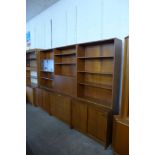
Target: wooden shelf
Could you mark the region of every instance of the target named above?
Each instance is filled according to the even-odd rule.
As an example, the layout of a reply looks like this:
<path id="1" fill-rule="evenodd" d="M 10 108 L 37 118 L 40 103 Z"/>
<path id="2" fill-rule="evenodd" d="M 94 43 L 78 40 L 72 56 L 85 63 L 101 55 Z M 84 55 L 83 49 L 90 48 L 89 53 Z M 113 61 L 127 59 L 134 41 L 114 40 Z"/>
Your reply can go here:
<path id="1" fill-rule="evenodd" d="M 30 78 L 37 79 L 39 78 L 35 76 L 30 76 Z"/>
<path id="2" fill-rule="evenodd" d="M 36 60 L 36 58 L 27 58 L 26 60 L 30 61 L 31 60 Z"/>
<path id="3" fill-rule="evenodd" d="M 65 53 L 59 54 L 55 54 L 55 56 L 67 56 L 72 55 L 76 55 L 76 53 L 74 52 L 72 53 Z"/>
<path id="4" fill-rule="evenodd" d="M 115 57 L 111 56 L 95 56 L 89 57 L 91 56 L 87 57 L 88 56 L 84 57 L 78 57 L 76 58 L 83 59 L 102 59 L 100 58 L 105 59 L 113 59 Z"/>
<path id="5" fill-rule="evenodd" d="M 42 72 L 53 73 L 52 71 L 48 71 L 40 70 Z"/>
<path id="6" fill-rule="evenodd" d="M 76 63 L 65 63 L 61 62 L 63 63 L 55 63 L 55 65 L 76 65 Z"/>
<path id="7" fill-rule="evenodd" d="M 90 97 L 84 96 L 80 97 L 91 102 L 95 102 L 93 103 L 97 104 L 95 103 L 99 104 L 109 107 L 111 107 L 111 102 L 104 100 L 105 99 L 102 100 Z"/>
<path id="8" fill-rule="evenodd" d="M 53 81 L 53 79 L 44 77 L 41 77 L 41 79 L 49 80 Z"/>
<path id="9" fill-rule="evenodd" d="M 113 75 L 113 73 L 109 72 L 97 72 L 85 71 L 78 71 L 78 73 L 84 73 L 95 74 L 108 75 Z"/>
<path id="10" fill-rule="evenodd" d="M 71 75 L 60 74 L 56 74 L 54 75 L 59 76 L 68 77 L 75 78 L 77 76 Z"/>
<path id="11" fill-rule="evenodd" d="M 88 82 L 81 82 L 77 84 L 84 85 L 94 87 L 106 89 L 112 90 L 112 85 L 104 84 L 100 84 Z"/>

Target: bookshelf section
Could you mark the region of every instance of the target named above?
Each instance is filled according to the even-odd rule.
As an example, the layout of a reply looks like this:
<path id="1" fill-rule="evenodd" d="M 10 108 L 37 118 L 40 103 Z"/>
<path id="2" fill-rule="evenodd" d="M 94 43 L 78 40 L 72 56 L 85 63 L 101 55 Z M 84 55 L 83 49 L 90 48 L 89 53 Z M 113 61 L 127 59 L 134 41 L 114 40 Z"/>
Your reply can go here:
<path id="1" fill-rule="evenodd" d="M 43 88 L 53 88 L 54 72 L 54 54 L 52 49 L 47 49 L 49 50 L 44 50 L 40 52 L 40 67 L 39 71 L 40 77 L 40 86 Z"/>
<path id="2" fill-rule="evenodd" d="M 38 53 L 39 50 L 35 49 L 31 50 L 27 50 L 26 55 L 26 80 L 27 86 L 36 87 L 38 86 L 38 63 L 37 59 Z"/>
<path id="3" fill-rule="evenodd" d="M 62 91 L 65 92 L 67 94 L 71 95 L 76 96 L 76 88 L 77 90 L 76 83 L 76 46 L 66 46 L 68 47 L 63 47 L 54 49 L 54 57 L 55 75 L 55 86 L 56 90 L 60 91 L 61 93 Z"/>
<path id="4" fill-rule="evenodd" d="M 55 75 L 69 76 L 74 77 L 76 76 L 76 50 L 75 46 L 69 46 L 71 47 L 67 47 L 54 49 L 54 53 L 55 69 Z"/>
<path id="5" fill-rule="evenodd" d="M 112 108 L 113 97 L 112 92 L 113 94 L 113 85 L 114 65 L 115 53 L 114 48 L 115 50 L 114 40 L 109 40 L 104 42 L 89 43 L 78 45 L 77 50 L 77 96 L 105 106 L 109 108 Z"/>

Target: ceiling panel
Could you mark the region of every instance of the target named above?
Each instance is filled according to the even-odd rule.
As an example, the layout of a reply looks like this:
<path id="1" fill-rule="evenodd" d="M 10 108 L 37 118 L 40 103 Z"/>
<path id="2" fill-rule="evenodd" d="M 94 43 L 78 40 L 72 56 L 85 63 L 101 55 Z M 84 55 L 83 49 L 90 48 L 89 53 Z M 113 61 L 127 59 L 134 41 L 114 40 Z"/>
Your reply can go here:
<path id="1" fill-rule="evenodd" d="M 26 0 L 26 21 L 28 21 L 32 18 L 40 13 L 52 5 L 56 2 L 60 0 Z"/>

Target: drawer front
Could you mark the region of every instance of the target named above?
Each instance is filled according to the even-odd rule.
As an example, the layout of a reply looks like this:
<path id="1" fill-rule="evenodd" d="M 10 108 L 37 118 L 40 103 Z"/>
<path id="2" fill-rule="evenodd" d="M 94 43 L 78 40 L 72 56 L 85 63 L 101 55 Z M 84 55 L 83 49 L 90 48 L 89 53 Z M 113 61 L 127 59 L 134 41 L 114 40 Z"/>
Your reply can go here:
<path id="1" fill-rule="evenodd" d="M 80 101 L 76 100 L 72 100 L 72 127 L 82 132 L 86 133 L 87 131 L 87 103 Z"/>

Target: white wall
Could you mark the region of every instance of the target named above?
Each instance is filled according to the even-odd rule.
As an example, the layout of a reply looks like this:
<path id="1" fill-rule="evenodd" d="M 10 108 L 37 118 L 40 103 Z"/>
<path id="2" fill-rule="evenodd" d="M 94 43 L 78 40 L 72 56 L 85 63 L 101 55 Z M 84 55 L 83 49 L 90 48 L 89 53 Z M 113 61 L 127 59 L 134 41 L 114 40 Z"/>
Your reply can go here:
<path id="1" fill-rule="evenodd" d="M 116 37 L 124 40 L 124 37 L 128 35 L 128 24 L 129 26 L 128 19 L 128 11 L 129 7 L 128 4 L 128 0 L 60 0 L 52 6 L 31 20 L 26 24 L 27 30 L 31 32 L 31 48 L 48 48 L 78 43 L 109 38 Z M 52 20 L 52 38 L 51 36 L 51 19 Z M 51 37 L 53 42 L 51 44 Z"/>

